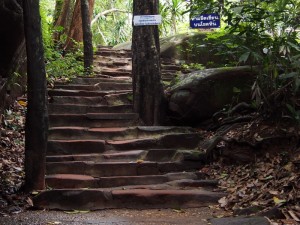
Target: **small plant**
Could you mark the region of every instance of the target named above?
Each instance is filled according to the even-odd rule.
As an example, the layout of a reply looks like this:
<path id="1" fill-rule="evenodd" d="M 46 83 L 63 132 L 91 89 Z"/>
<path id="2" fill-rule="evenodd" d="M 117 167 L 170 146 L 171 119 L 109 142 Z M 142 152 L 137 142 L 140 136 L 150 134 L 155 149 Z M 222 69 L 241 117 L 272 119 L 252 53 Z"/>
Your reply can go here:
<path id="1" fill-rule="evenodd" d="M 191 63 L 189 64 L 183 64 L 182 67 L 184 69 L 190 69 L 201 70 L 205 69 L 205 66 L 201 65 L 203 64 L 195 63 Z"/>

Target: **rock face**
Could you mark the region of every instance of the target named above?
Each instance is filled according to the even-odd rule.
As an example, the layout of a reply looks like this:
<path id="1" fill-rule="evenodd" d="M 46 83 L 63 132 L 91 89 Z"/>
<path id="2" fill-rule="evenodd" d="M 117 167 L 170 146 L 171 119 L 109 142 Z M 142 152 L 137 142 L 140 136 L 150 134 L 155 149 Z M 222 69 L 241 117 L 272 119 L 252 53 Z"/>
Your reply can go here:
<path id="1" fill-rule="evenodd" d="M 208 69 L 200 71 L 196 71 L 187 75 L 167 91 L 169 102 L 169 109 L 172 118 L 193 124 L 209 118 L 216 112 L 222 109 L 226 105 L 232 103 L 234 97 L 238 97 L 238 101 L 245 101 L 250 100 L 251 87 L 258 72 L 253 71 L 250 67 L 245 66 L 243 67 Z"/>
<path id="2" fill-rule="evenodd" d="M 22 0 L 0 0 L 0 68 L 0 112 L 14 99 L 18 96 L 20 96 L 23 91 L 23 87 L 26 82 L 26 77 L 24 76 L 19 77 L 15 74 L 25 74 L 26 60 L 26 54 L 24 37 L 23 26 L 23 21 Z M 11 85 L 7 85 L 8 82 Z"/>

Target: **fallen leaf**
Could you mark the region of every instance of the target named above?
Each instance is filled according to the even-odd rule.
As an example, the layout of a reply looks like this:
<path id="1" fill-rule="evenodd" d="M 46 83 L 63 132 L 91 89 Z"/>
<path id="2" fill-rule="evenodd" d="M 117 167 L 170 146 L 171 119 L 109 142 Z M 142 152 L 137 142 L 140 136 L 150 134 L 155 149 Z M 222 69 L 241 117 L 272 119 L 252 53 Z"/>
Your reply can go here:
<path id="1" fill-rule="evenodd" d="M 274 196 L 273 199 L 274 203 L 277 205 L 281 204 L 286 202 L 286 200 L 280 199 L 279 198 Z"/>

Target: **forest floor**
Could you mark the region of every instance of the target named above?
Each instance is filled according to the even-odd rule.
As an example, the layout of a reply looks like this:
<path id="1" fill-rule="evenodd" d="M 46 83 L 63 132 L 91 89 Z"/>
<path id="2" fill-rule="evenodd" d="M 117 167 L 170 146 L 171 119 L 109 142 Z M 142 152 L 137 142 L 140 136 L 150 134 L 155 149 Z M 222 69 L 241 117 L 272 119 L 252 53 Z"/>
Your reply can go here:
<path id="1" fill-rule="evenodd" d="M 244 123 L 234 127 L 227 133 L 214 149 L 214 162 L 202 168 L 201 172 L 205 173 L 209 179 L 216 179 L 220 180 L 219 189 L 228 192 L 227 196 L 219 200 L 219 205 L 209 207 L 209 213 L 204 210 L 205 214 L 214 217 L 236 216 L 240 215 L 244 216 L 253 215 L 264 216 L 269 219 L 272 225 L 295 224 L 300 224 L 300 164 L 299 127 L 293 123 L 268 122 L 261 119 L 257 119 L 250 122 Z M 24 180 L 24 134 L 26 102 L 20 100 L 14 103 L 0 118 L 0 218 L 18 214 L 32 208 L 32 202 L 29 194 L 24 194 L 20 191 Z M 186 212 L 185 216 L 193 215 L 193 211 L 185 210 L 171 210 L 171 214 Z M 208 139 L 214 136 L 214 132 L 198 129 Z M 166 213 L 164 211 L 156 211 L 152 214 Z M 45 223 L 49 224 L 61 224 L 59 223 Z"/>

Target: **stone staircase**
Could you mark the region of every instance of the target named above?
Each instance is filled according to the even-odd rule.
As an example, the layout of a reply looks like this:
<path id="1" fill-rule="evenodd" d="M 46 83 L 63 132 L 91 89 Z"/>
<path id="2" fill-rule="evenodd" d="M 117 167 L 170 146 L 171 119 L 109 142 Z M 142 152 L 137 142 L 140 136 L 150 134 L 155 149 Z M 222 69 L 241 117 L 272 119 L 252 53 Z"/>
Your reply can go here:
<path id="1" fill-rule="evenodd" d="M 138 115 L 132 112 L 132 88 L 130 51 L 117 51 L 101 47 L 95 57 L 95 77 L 77 77 L 68 84 L 58 83 L 49 92 L 50 99 L 49 110 L 50 128 L 46 164 L 46 182 L 48 189 L 42 192 L 33 198 L 34 205 L 41 208 L 68 210 L 94 210 L 110 208 L 174 208 L 197 207 L 204 206 L 215 202 L 225 194 L 213 191 L 217 184 L 216 180 L 206 180 L 204 175 L 198 171 L 204 164 L 204 155 L 196 149 L 201 141 L 201 135 L 189 127 L 161 126 L 143 126 L 139 120 Z M 162 71 L 164 80 L 170 80 L 175 72 L 180 71 L 179 66 L 169 61 L 163 61 Z"/>

